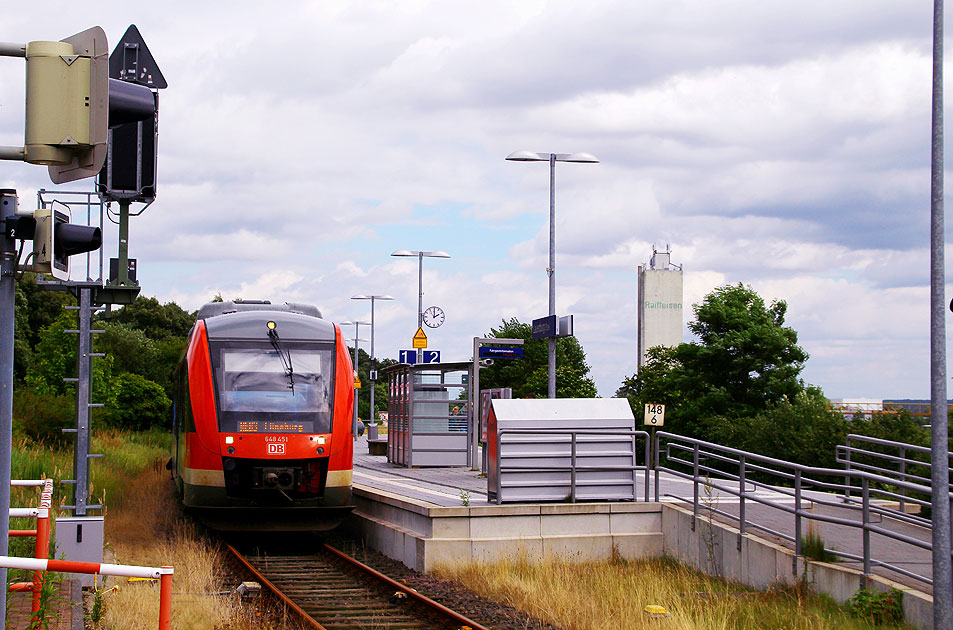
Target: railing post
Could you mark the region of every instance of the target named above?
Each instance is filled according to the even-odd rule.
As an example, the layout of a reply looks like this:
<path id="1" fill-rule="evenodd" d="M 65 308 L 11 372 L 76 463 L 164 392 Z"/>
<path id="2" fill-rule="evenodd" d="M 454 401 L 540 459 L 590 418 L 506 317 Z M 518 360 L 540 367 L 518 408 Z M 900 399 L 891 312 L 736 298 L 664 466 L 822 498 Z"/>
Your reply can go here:
<path id="1" fill-rule="evenodd" d="M 171 619 L 172 587 L 173 567 L 167 566 L 161 567 L 160 586 L 159 628 L 159 630 L 171 630 Z"/>
<path id="2" fill-rule="evenodd" d="M 746 467 L 745 458 L 742 454 L 739 458 L 739 480 L 740 484 L 739 503 L 739 533 L 737 537 L 737 550 L 742 551 L 742 538 L 746 532 L 746 514 L 745 491 Z"/>
<path id="3" fill-rule="evenodd" d="M 645 437 L 645 462 L 644 485 L 644 492 L 645 502 L 649 502 L 649 472 L 651 465 L 651 438 L 647 434 Z"/>
<path id="4" fill-rule="evenodd" d="M 905 472 L 906 474 L 906 449 L 902 444 L 900 447 L 900 478 L 902 481 L 906 481 Z M 900 512 L 905 515 L 905 488 L 901 485 L 900 490 L 901 498 L 899 502 Z"/>
<path id="5" fill-rule="evenodd" d="M 696 531 L 696 521 L 698 516 L 699 504 L 698 472 L 699 456 L 699 446 L 695 442 L 693 450 L 693 512 L 691 526 L 692 531 Z"/>
<path id="6" fill-rule="evenodd" d="M 865 476 L 862 480 L 862 508 L 863 530 L 863 571 L 862 586 L 866 588 L 868 577 L 871 571 L 870 529 L 869 531 L 870 518 L 869 509 L 870 505 L 869 498 L 869 481 Z"/>
<path id="7" fill-rule="evenodd" d="M 801 532 L 802 528 L 801 517 L 801 473 L 800 469 L 795 469 L 795 478 L 794 482 L 795 486 L 795 555 L 793 561 L 793 573 L 797 575 L 798 560 L 802 555 L 802 536 Z"/>
<path id="8" fill-rule="evenodd" d="M 570 502 L 575 503 L 576 499 L 576 451 L 577 445 L 576 440 L 577 434 L 574 430 L 571 435 L 571 469 Z"/>
<path id="9" fill-rule="evenodd" d="M 653 436 L 653 441 L 654 461 L 653 465 L 655 502 L 660 502 L 659 490 L 660 482 L 659 476 L 660 454 L 660 440 L 658 435 L 656 432 Z"/>
<path id="10" fill-rule="evenodd" d="M 845 500 L 849 501 L 851 497 L 851 483 L 852 479 L 850 474 L 851 468 L 851 439 L 849 434 L 846 439 L 846 460 L 845 465 L 847 474 L 845 476 Z"/>

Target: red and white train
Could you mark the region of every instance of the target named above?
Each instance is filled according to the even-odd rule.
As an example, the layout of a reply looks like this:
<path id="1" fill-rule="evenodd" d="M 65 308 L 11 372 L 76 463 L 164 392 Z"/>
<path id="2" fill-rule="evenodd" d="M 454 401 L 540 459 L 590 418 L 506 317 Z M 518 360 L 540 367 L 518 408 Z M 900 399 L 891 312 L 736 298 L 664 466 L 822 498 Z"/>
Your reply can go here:
<path id="1" fill-rule="evenodd" d="M 339 325 L 323 319 L 317 307 L 297 304 L 274 305 L 260 300 L 208 303 L 199 310 L 185 352 L 175 372 L 174 421 L 174 454 L 170 464 L 179 494 L 187 510 L 214 529 L 239 531 L 326 530 L 337 526 L 350 510 L 353 457 L 352 422 L 354 371 Z"/>

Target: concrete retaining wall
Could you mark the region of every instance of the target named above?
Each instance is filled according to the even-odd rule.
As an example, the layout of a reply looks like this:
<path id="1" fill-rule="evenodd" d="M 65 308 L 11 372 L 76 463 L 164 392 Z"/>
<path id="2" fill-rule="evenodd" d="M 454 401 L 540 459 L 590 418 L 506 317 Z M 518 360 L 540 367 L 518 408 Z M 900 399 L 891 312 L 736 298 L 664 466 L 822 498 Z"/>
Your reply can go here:
<path id="1" fill-rule="evenodd" d="M 793 551 L 750 534 L 742 536 L 738 547 L 738 529 L 699 517 L 694 532 L 691 527 L 692 511 L 678 506 L 663 503 L 662 526 L 664 542 L 664 553 L 700 570 L 761 589 L 780 583 L 791 585 L 805 579 L 814 590 L 828 595 L 840 603 L 846 602 L 862 585 L 862 572 L 843 566 L 799 559 L 795 565 Z M 870 576 L 867 586 L 873 590 L 884 591 L 896 588 L 904 592 L 903 603 L 904 615 L 908 623 L 922 630 L 932 630 L 932 597 L 921 592 L 879 576 Z"/>

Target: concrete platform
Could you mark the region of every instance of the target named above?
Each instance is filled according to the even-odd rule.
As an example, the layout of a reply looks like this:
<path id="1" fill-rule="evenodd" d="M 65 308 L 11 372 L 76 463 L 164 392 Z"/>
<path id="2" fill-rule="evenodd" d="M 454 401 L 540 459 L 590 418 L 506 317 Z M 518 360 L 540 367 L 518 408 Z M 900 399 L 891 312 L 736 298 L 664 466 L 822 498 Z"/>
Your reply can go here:
<path id="1" fill-rule="evenodd" d="M 465 468 L 427 468 L 409 469 L 388 464 L 385 457 L 370 456 L 362 439 L 355 444 L 354 496 L 357 507 L 347 525 L 361 534 L 368 545 L 414 569 L 427 572 L 439 564 L 462 560 L 491 560 L 510 555 L 522 555 L 533 560 L 555 555 L 576 557 L 581 560 L 607 559 L 615 555 L 630 559 L 661 556 L 663 550 L 661 504 L 626 502 L 514 504 L 495 505 L 487 501 L 485 476 Z"/>

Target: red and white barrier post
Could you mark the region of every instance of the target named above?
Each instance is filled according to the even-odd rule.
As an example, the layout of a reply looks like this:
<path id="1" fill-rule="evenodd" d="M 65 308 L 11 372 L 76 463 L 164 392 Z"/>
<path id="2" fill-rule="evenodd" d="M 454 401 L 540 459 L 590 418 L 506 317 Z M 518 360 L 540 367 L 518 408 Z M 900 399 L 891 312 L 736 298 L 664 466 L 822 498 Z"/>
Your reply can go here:
<path id="1" fill-rule="evenodd" d="M 159 579 L 160 587 L 159 630 L 171 630 L 171 622 L 172 577 L 174 573 L 173 567 L 167 566 L 158 568 L 98 563 L 79 562 L 48 559 L 40 559 L 0 556 L 0 567 L 38 571 L 52 571 L 66 573 L 75 573 L 109 575 L 123 577 L 133 577 Z"/>
<path id="2" fill-rule="evenodd" d="M 48 478 L 43 480 L 11 480 L 11 486 L 33 486 L 42 487 L 40 508 L 10 508 L 10 517 L 35 517 L 37 521 L 36 530 L 15 530 L 8 532 L 12 536 L 36 536 L 35 557 L 39 559 L 47 559 L 48 555 L 51 529 L 50 524 L 53 490 L 53 480 Z M 18 591 L 33 590 L 33 599 L 31 609 L 33 615 L 40 610 L 43 580 L 43 575 L 39 572 L 34 572 L 33 582 L 16 583 L 9 586 L 8 591 Z"/>

